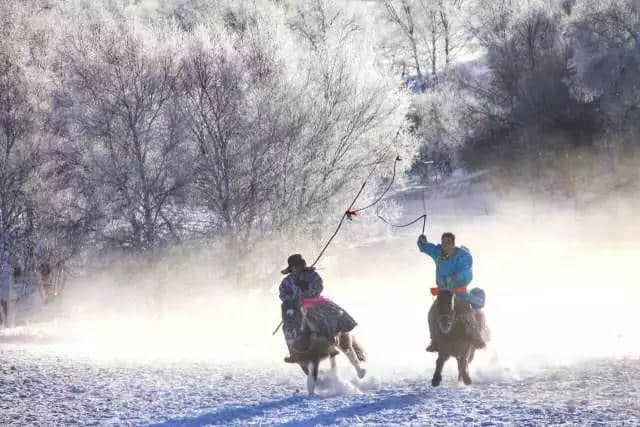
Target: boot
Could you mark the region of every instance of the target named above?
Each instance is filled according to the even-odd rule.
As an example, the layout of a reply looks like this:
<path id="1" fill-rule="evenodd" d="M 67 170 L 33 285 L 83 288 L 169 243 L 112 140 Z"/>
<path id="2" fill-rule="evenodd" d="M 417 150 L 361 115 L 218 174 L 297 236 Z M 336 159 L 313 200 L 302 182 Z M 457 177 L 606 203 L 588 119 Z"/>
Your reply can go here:
<path id="1" fill-rule="evenodd" d="M 438 346 L 436 341 L 432 339 L 430 343 L 426 348 L 426 351 L 429 352 L 438 352 Z"/>
<path id="2" fill-rule="evenodd" d="M 471 337 L 471 342 L 476 349 L 481 349 L 485 347 L 486 347 L 486 343 L 482 337 L 480 333 L 473 333 Z"/>

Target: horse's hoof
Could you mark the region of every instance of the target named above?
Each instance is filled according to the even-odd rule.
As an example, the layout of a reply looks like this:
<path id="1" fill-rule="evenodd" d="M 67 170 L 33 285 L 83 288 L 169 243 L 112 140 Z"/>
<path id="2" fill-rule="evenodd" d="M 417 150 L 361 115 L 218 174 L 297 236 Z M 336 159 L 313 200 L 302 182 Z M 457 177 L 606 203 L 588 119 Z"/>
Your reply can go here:
<path id="1" fill-rule="evenodd" d="M 462 375 L 462 380 L 464 384 L 464 385 L 468 386 L 472 384 L 472 382 L 471 378 L 467 375 Z"/>
<path id="2" fill-rule="evenodd" d="M 359 369 L 357 373 L 358 377 L 359 378 L 361 379 L 365 377 L 366 373 L 366 369 Z"/>
<path id="3" fill-rule="evenodd" d="M 431 383 L 433 387 L 436 387 L 440 385 L 442 378 L 440 375 L 434 375 Z"/>

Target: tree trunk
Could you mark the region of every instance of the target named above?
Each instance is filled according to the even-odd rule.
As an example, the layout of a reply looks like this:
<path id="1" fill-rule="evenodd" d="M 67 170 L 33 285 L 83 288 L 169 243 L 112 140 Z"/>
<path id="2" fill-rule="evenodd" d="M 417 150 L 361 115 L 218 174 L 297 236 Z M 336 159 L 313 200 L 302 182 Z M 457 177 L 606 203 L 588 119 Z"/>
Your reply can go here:
<path id="1" fill-rule="evenodd" d="M 11 319 L 10 312 L 12 315 L 13 309 L 11 302 L 13 283 L 13 269 L 11 265 L 5 235 L 3 231 L 0 231 L 0 299 L 1 303 L 0 312 L 0 319 L 4 328 L 11 326 Z"/>

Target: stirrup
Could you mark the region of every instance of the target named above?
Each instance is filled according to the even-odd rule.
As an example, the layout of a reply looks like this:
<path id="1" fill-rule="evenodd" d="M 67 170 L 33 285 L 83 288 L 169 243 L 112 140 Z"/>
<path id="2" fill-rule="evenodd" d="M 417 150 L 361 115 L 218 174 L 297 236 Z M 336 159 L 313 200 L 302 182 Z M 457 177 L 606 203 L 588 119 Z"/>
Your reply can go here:
<path id="1" fill-rule="evenodd" d="M 293 356 L 289 355 L 284 358 L 284 362 L 287 363 L 297 363 Z"/>

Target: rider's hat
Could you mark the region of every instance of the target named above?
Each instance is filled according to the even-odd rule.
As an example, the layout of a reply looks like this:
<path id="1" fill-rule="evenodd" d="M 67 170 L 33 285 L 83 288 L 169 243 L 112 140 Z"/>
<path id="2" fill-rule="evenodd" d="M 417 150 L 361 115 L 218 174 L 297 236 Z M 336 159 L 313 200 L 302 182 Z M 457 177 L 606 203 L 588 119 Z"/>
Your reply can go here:
<path id="1" fill-rule="evenodd" d="M 303 255 L 297 254 L 293 254 L 288 257 L 287 261 L 288 265 L 285 269 L 281 270 L 282 275 L 283 274 L 288 274 L 292 272 L 292 267 L 297 266 L 302 267 L 306 267 L 306 262 L 302 256 Z"/>

